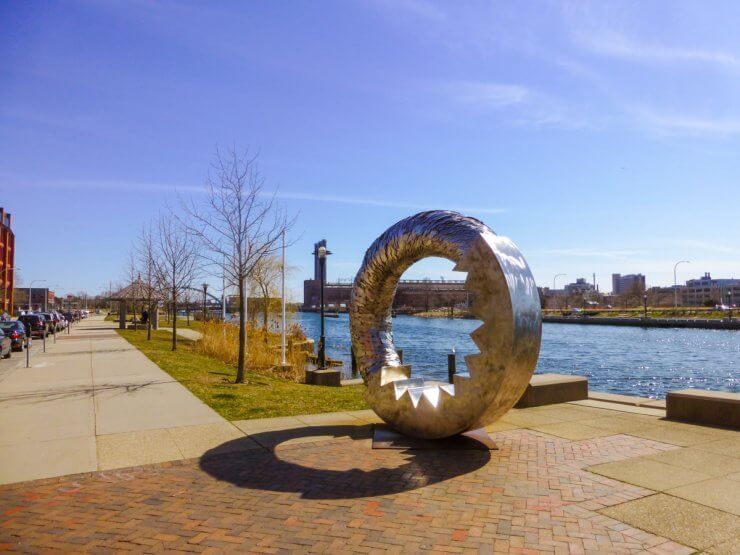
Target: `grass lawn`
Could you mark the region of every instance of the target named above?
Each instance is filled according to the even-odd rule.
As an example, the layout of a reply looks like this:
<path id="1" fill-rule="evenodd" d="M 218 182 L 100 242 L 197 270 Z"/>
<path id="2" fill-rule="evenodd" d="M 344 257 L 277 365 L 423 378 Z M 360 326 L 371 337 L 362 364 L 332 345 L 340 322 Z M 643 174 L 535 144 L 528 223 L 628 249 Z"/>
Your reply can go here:
<path id="1" fill-rule="evenodd" d="M 178 337 L 178 351 L 171 352 L 171 333 L 164 331 L 152 331 L 152 341 L 146 341 L 146 330 L 117 330 L 119 334 L 140 350 L 162 369 L 180 382 L 199 398 L 228 420 L 249 419 L 363 409 L 367 408 L 364 398 L 364 386 L 324 387 L 301 384 L 253 372 L 247 372 L 245 384 L 233 384 L 237 368 L 195 351 L 194 342 Z"/>

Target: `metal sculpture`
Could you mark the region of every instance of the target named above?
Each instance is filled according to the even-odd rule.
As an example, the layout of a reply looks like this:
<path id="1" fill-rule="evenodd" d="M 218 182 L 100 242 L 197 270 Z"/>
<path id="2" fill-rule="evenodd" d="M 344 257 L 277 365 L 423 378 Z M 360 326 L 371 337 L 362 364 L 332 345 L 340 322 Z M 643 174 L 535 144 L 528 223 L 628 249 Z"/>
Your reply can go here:
<path id="1" fill-rule="evenodd" d="M 496 234 L 481 221 L 448 211 L 427 211 L 404 219 L 389 228 L 368 249 L 353 285 L 350 318 L 351 339 L 358 366 L 366 386 L 366 401 L 383 420 L 402 433 L 415 437 L 431 439 L 447 437 L 489 424 L 507 412 L 522 395 L 530 380 L 538 358 L 541 338 L 541 316 L 539 296 L 536 285 L 525 259 L 512 241 Z M 471 312 L 484 323 L 470 334 L 480 352 L 464 357 L 469 373 L 455 375 L 452 385 L 411 377 L 411 367 L 401 363 L 393 343 L 391 310 L 397 284 L 405 270 L 417 261 L 429 257 L 443 257 L 455 262 L 454 270 L 467 272 L 466 286 L 471 299 Z"/>

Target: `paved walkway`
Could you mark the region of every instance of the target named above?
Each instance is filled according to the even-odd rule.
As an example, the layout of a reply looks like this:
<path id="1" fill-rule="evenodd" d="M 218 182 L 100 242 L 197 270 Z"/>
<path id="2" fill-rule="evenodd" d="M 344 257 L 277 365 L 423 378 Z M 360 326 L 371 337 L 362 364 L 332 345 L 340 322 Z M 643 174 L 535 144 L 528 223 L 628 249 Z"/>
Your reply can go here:
<path id="1" fill-rule="evenodd" d="M 234 422 L 247 437 L 225 440 L 199 458 L 11 485 L 0 488 L 0 546 L 25 552 L 52 549 L 204 552 L 208 551 L 297 552 L 382 552 L 625 553 L 737 553 L 740 545 L 740 433 L 664 421 L 654 410 L 585 402 L 512 411 L 489 429 L 500 448 L 495 451 L 372 450 L 370 439 L 372 415 L 369 411 Z"/>
<path id="2" fill-rule="evenodd" d="M 197 456 L 213 446 L 213 442 L 242 434 L 117 334 L 114 323 L 106 322 L 99 316 L 89 318 L 74 326 L 71 334 L 58 334 L 56 343 L 47 340 L 47 353 L 41 353 L 41 341 L 34 341 L 31 368 L 25 368 L 25 357 L 16 352 L 0 376 L 0 443 L 3 453 L 0 469 L 0 483 L 4 483 Z"/>

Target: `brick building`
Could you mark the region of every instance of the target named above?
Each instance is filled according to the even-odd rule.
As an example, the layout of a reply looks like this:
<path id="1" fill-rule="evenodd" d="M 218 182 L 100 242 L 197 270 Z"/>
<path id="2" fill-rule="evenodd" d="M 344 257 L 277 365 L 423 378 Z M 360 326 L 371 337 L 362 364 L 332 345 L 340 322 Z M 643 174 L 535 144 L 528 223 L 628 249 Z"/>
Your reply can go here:
<path id="1" fill-rule="evenodd" d="M 0 207 L 0 313 L 8 313 L 12 312 L 14 297 L 14 285 L 15 281 L 14 276 L 15 272 L 14 267 L 15 239 L 11 224 L 12 220 L 11 215 L 4 210 L 4 208 Z"/>
<path id="2" fill-rule="evenodd" d="M 47 288 L 34 287 L 30 289 L 31 293 L 31 303 L 32 310 L 48 310 L 55 306 L 56 302 L 56 298 L 55 293 Z M 14 292 L 14 308 L 16 312 L 29 309 L 28 295 L 29 293 L 29 288 L 16 288 Z"/>

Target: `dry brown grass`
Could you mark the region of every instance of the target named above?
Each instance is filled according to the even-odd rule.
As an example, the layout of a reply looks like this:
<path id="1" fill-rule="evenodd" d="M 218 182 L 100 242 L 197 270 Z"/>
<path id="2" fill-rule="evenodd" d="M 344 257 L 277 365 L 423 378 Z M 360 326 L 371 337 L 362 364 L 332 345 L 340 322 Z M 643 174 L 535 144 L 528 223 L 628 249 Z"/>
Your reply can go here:
<path id="1" fill-rule="evenodd" d="M 265 331 L 253 325 L 247 324 L 247 368 L 251 371 L 261 373 L 267 373 L 274 376 L 298 382 L 303 381 L 305 377 L 306 361 L 306 353 L 295 349 L 288 349 L 286 355 L 287 362 L 293 367 L 289 370 L 281 368 L 280 334 Z M 236 366 L 238 361 L 238 326 L 213 320 L 205 322 L 202 327 L 203 339 L 197 342 L 197 350 L 203 354 L 216 358 L 228 364 Z M 293 341 L 302 341 L 306 338 L 300 327 L 290 326 L 287 331 L 289 345 Z"/>

